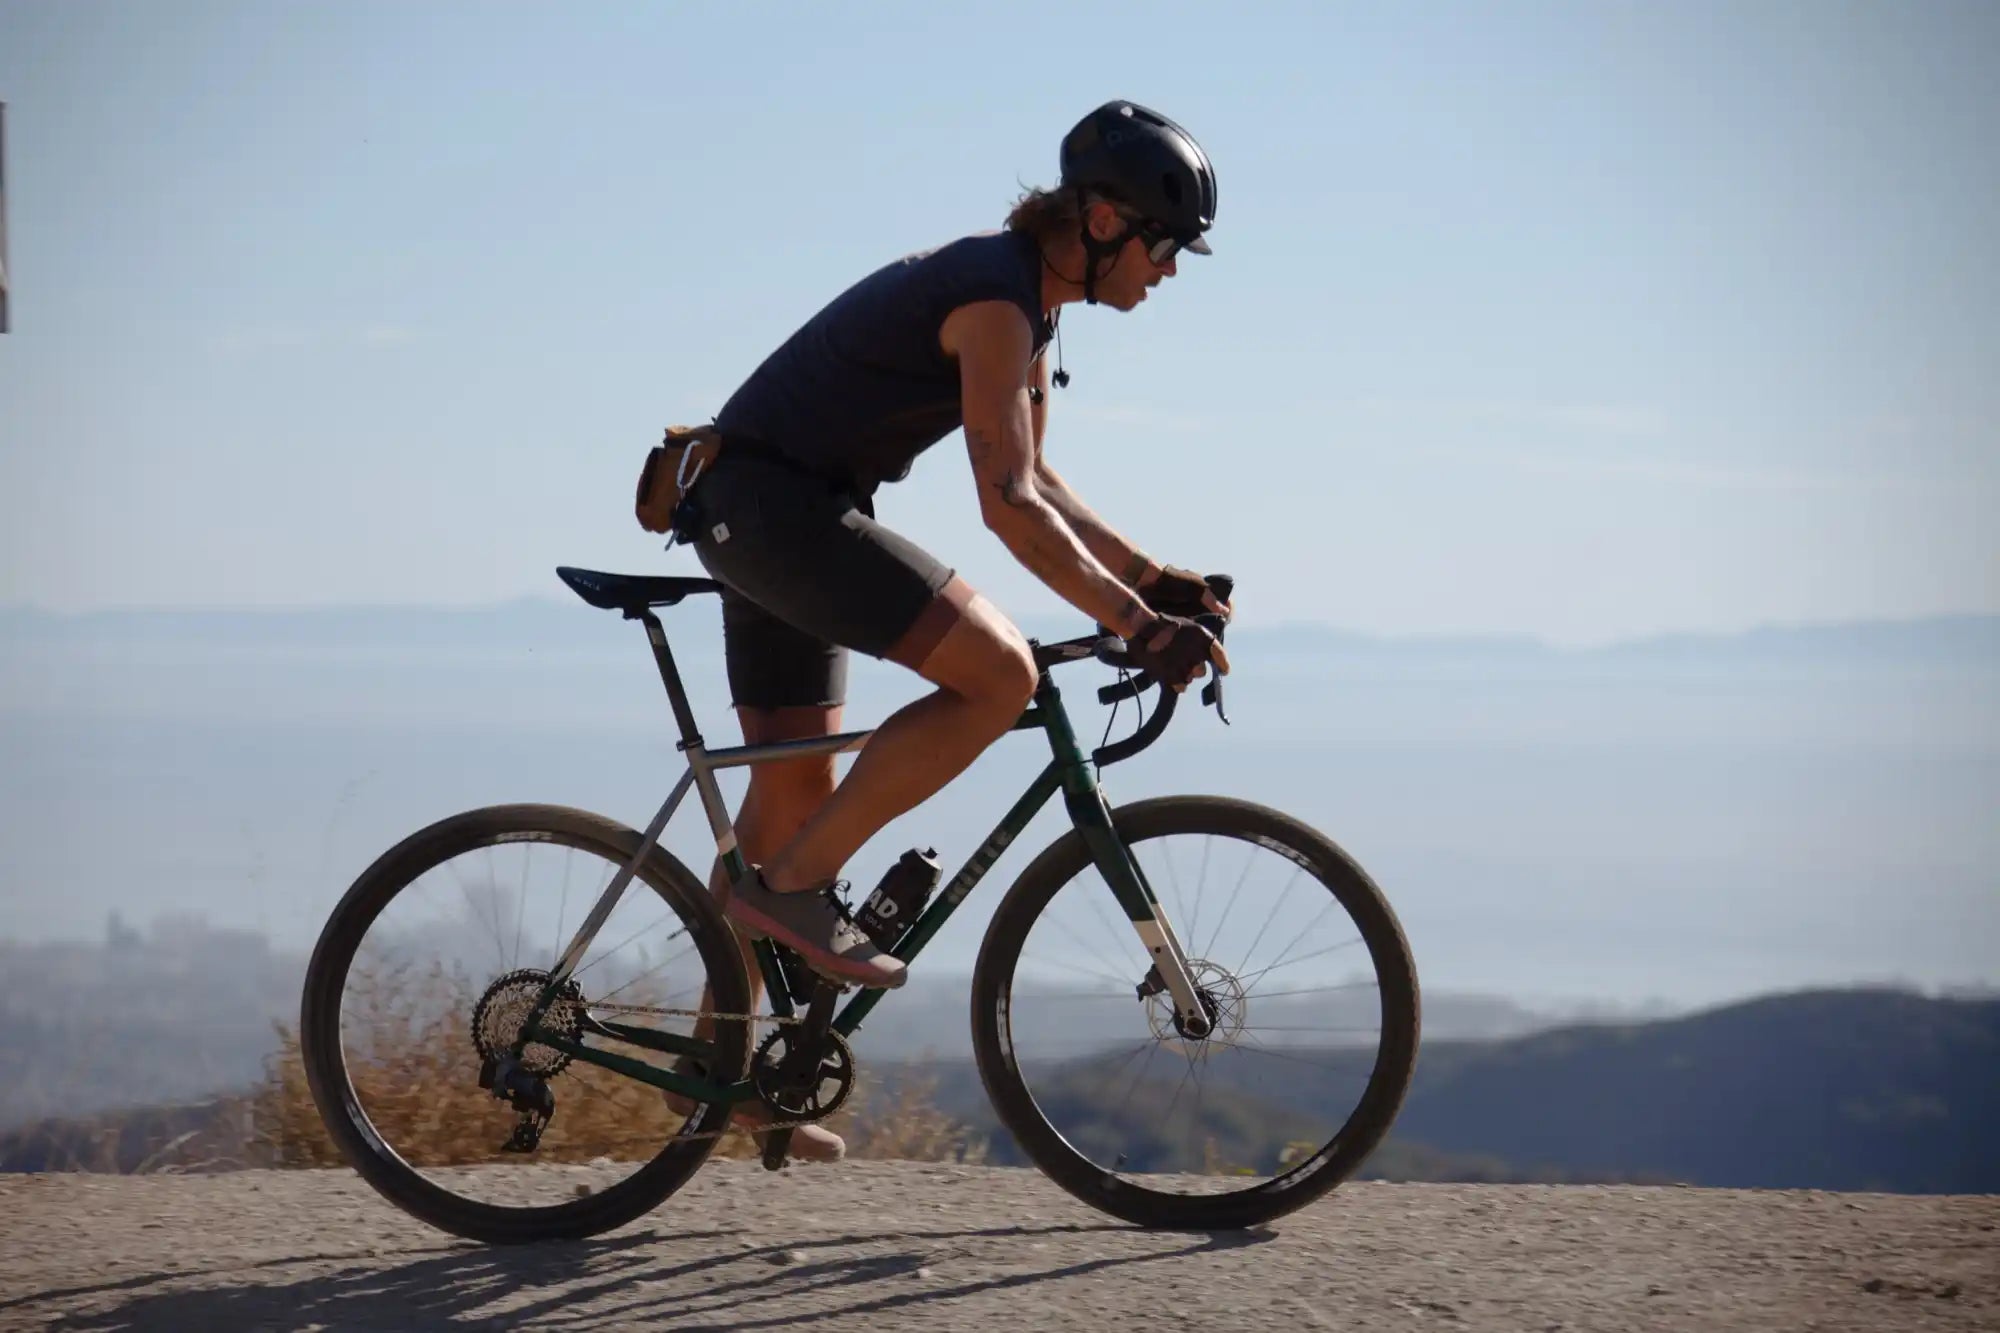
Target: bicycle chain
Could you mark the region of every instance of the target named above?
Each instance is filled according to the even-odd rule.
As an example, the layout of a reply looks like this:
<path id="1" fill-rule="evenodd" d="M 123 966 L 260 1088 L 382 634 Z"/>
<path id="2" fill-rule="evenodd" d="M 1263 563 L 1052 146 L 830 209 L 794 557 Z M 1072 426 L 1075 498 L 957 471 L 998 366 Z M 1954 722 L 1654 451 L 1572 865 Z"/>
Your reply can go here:
<path id="1" fill-rule="evenodd" d="M 625 1014 L 640 1014 L 652 1016 L 701 1018 L 787 1025 L 798 1025 L 804 1022 L 803 1016 L 783 1016 L 768 1014 L 715 1013 L 703 1011 L 607 1002 L 593 1003 L 586 1002 L 583 1007 L 586 1014 L 601 1010 Z M 825 1117 L 788 1121 L 777 1121 L 759 1127 L 753 1133 L 762 1134 L 782 1129 L 787 1130 L 819 1123 Z M 729 1132 L 732 1127 L 746 1134 L 754 1131 L 726 1124 L 722 1129 L 678 1134 L 675 1138 L 689 1140 L 717 1138 Z"/>

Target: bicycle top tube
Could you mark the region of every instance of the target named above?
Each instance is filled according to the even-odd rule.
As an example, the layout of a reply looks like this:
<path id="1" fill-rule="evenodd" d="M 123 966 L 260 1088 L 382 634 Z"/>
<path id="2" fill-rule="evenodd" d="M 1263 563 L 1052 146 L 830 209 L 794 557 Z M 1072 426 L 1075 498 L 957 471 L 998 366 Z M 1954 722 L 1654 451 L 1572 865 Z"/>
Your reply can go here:
<path id="1" fill-rule="evenodd" d="M 643 622 L 680 732 L 683 750 L 704 747 L 656 608 L 675 605 L 693 595 L 720 592 L 722 585 L 711 579 L 619 574 L 563 566 L 556 572 L 588 605 L 620 612 L 624 618 Z M 1124 640 L 1099 625 L 1094 633 L 1047 644 L 1030 640 L 1037 673 L 1045 677 L 1052 667 L 1091 658 L 1126 673 L 1133 668 Z M 1099 767 L 1128 758 L 1156 740 L 1170 721 L 1178 700 L 1178 692 L 1161 688 L 1156 707 L 1133 735 L 1095 751 L 1091 757 Z M 710 759 L 723 765 L 761 762 L 786 751 L 794 755 L 826 750 L 860 748 L 869 732 L 851 732 L 839 737 L 773 747 L 732 747 L 712 752 Z M 1158 683 L 1145 671 L 1098 689 L 1099 702 L 1109 705 L 1137 696 Z M 1038 691 L 1038 702 L 1025 713 L 1015 729 L 1063 724 L 1045 709 L 1059 706 Z M 1202 700 L 1221 711 L 1220 680 L 1216 678 L 1203 687 Z M 1226 598 L 1233 589 L 1233 580 L 1211 575 L 1210 585 Z M 1215 632 L 1220 639 L 1224 622 L 1215 617 L 1199 616 Z"/>

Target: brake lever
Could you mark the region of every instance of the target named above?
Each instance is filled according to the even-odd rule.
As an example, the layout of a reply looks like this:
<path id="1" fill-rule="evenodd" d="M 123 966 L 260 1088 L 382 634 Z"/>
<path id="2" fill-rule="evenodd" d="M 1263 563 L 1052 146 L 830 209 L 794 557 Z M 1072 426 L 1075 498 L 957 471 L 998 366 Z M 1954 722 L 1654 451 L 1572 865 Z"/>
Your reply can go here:
<path id="1" fill-rule="evenodd" d="M 1232 725 L 1222 705 L 1221 678 L 1218 676 L 1213 678 L 1203 687 L 1201 697 L 1203 704 L 1214 707 L 1225 725 Z"/>
<path id="2" fill-rule="evenodd" d="M 1100 688 L 1098 694 L 1101 703 L 1109 704 L 1124 698 L 1136 698 L 1153 680 L 1142 670 L 1136 679 Z M 1232 725 L 1222 704 L 1222 678 L 1218 673 L 1211 676 L 1203 686 L 1200 697 L 1204 705 L 1214 707 L 1225 725 Z M 1205 581 L 1218 599 L 1227 604 L 1233 596 L 1234 578 L 1227 574 L 1207 575 Z M 1227 622 L 1223 616 L 1212 612 L 1203 612 L 1191 618 L 1210 632 L 1220 643 L 1224 638 Z M 1095 627 L 1100 636 L 1119 638 L 1115 631 L 1100 623 Z"/>
<path id="3" fill-rule="evenodd" d="M 1203 704 L 1214 707 L 1225 725 L 1231 725 L 1222 703 L 1222 678 L 1218 672 L 1203 686 L 1201 697 Z M 1233 576 L 1225 574 L 1208 575 L 1205 580 L 1218 599 L 1226 604 L 1231 600 L 1234 588 Z M 1214 622 L 1208 626 L 1219 642 L 1223 640 L 1226 623 L 1220 616 L 1211 615 L 1203 618 L 1204 622 Z"/>

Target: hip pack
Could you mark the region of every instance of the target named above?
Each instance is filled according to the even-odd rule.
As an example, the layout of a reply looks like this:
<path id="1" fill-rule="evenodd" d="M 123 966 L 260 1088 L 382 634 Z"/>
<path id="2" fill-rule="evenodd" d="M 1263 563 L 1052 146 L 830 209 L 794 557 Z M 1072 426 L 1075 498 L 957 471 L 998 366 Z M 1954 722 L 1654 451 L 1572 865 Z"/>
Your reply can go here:
<path id="1" fill-rule="evenodd" d="M 688 488 L 713 461 L 723 446 L 723 437 L 714 425 L 670 427 L 666 430 L 662 444 L 650 449 L 637 483 L 634 513 L 641 527 L 655 534 L 671 531 L 677 511 Z"/>

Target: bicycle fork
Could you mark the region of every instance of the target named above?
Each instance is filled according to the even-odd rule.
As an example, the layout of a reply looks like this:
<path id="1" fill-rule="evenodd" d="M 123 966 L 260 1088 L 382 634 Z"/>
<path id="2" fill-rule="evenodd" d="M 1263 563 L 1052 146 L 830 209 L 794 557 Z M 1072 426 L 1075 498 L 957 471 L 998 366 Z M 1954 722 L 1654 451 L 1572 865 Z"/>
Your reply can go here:
<path id="1" fill-rule="evenodd" d="M 1091 852 L 1092 860 L 1130 921 L 1152 965 L 1136 989 L 1141 1000 L 1165 990 L 1173 1000 L 1183 1036 L 1198 1039 L 1208 1035 L 1214 1019 L 1196 990 L 1188 961 L 1165 910 L 1124 841 L 1118 836 L 1102 793 L 1092 782 L 1088 793 L 1065 790 L 1065 799 L 1073 820 Z"/>
<path id="2" fill-rule="evenodd" d="M 1055 764 L 1060 771 L 1063 797 L 1072 821 L 1089 848 L 1092 860 L 1133 926 L 1152 965 L 1146 977 L 1138 983 L 1137 992 L 1141 1000 L 1164 989 L 1172 996 L 1183 1035 L 1195 1038 L 1206 1036 L 1213 1022 L 1195 987 L 1185 956 L 1163 906 L 1116 829 L 1093 766 L 1077 740 L 1055 686 L 1045 673 L 1037 690 L 1038 714 L 1048 733 Z"/>

